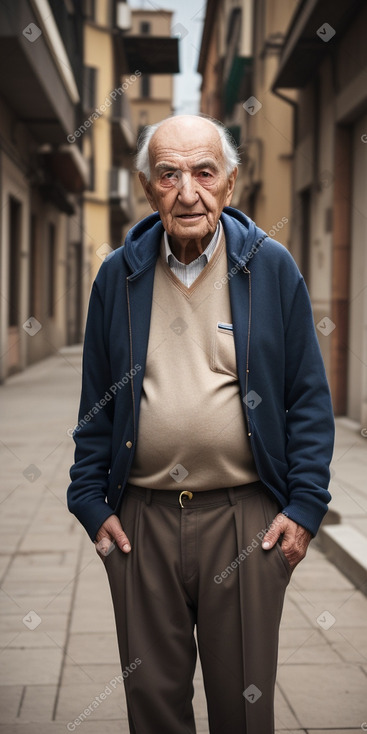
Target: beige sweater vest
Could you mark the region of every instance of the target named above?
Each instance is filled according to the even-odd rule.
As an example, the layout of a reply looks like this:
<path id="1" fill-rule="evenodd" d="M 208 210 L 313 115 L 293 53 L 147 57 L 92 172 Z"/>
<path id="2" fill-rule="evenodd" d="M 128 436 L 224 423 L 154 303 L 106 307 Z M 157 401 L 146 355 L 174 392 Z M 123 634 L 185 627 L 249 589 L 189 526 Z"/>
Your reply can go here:
<path id="1" fill-rule="evenodd" d="M 251 452 L 245 425 L 238 380 L 233 330 L 224 327 L 232 326 L 228 279 L 222 278 L 228 271 L 224 231 L 210 260 L 191 286 L 187 288 L 172 272 L 165 260 L 163 241 L 155 272 L 151 319 L 146 368 L 141 399 L 137 447 L 129 478 L 131 484 L 156 489 L 173 489 L 206 490 L 238 485 L 259 479 Z"/>

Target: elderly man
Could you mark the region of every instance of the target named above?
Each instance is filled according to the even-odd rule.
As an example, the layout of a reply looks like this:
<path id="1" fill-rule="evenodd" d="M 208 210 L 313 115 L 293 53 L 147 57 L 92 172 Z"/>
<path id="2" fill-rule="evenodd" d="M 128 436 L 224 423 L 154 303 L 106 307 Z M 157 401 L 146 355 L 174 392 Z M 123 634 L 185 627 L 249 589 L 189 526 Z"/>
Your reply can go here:
<path id="1" fill-rule="evenodd" d="M 229 207 L 237 175 L 238 155 L 226 130 L 218 122 L 198 116 L 178 116 L 146 129 L 139 148 L 136 168 L 153 213 L 130 230 L 123 246 L 107 256 L 92 287 L 83 354 L 83 382 L 78 424 L 74 432 L 76 448 L 67 505 L 85 527 L 107 571 L 114 607 L 121 663 L 123 669 L 130 731 L 134 734 L 192 734 L 196 732 L 192 704 L 196 655 L 195 627 L 203 675 L 211 734 L 270 734 L 275 730 L 273 705 L 279 628 L 285 591 L 294 567 L 300 562 L 327 509 L 330 460 L 333 446 L 334 426 L 330 396 L 305 283 L 291 255 L 238 210 Z"/>

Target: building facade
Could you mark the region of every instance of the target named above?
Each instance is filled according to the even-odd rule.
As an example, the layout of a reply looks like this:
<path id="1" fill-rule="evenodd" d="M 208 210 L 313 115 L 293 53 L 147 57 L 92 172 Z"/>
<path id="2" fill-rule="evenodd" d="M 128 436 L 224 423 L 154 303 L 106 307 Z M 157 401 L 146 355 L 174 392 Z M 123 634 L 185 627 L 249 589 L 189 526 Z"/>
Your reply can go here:
<path id="1" fill-rule="evenodd" d="M 178 72 L 178 39 L 150 35 L 133 29 L 131 9 L 124 0 L 15 0 L 0 6 L 0 292 L 0 380 L 67 345 L 82 341 L 91 285 L 103 259 L 113 249 L 121 245 L 126 231 L 135 221 L 133 170 L 137 126 L 132 116 L 128 92 L 139 85 L 142 76 Z"/>
<path id="2" fill-rule="evenodd" d="M 294 6 L 293 0 L 233 0 L 208 0 L 201 47 L 198 70 L 202 75 L 201 112 L 221 120 L 231 132 L 242 156 L 232 204 L 253 218 L 259 226 L 276 236 L 284 245 L 289 246 L 289 223 L 291 218 L 292 130 L 292 111 L 285 101 L 271 93 L 271 85 L 278 63 L 281 46 Z"/>
<path id="3" fill-rule="evenodd" d="M 345 415 L 361 427 L 367 427 L 367 47 L 365 41 L 365 30 L 367 26 L 367 8 L 365 3 L 354 1 L 331 3 L 304 1 L 298 4 L 287 32 L 278 69 L 273 82 L 274 91 L 294 95 L 296 90 L 294 157 L 294 173 L 292 187 L 293 212 L 291 250 L 306 278 L 313 304 L 315 321 L 331 387 L 336 415 Z"/>
<path id="4" fill-rule="evenodd" d="M 367 7 L 362 1 L 300 0 L 296 3 L 279 0 L 264 0 L 254 3 L 249 0 L 208 0 L 199 64 L 202 75 L 202 111 L 223 121 L 230 129 L 239 147 L 242 161 L 234 204 L 250 215 L 258 224 L 290 249 L 304 276 L 311 296 L 315 323 L 331 389 L 335 414 L 346 416 L 360 427 L 367 427 L 367 66 L 367 48 L 364 37 L 367 20 Z M 287 228 L 280 225 L 284 215 L 288 219 Z"/>
<path id="5" fill-rule="evenodd" d="M 84 78 L 83 121 L 74 135 L 82 139 L 82 149 L 88 164 L 88 187 L 84 194 L 84 228 L 90 268 L 89 288 L 103 260 L 110 251 L 121 245 L 124 227 L 133 220 L 134 212 L 132 189 L 131 159 L 136 143 L 136 132 L 132 123 L 128 99 L 122 84 L 122 77 L 129 69 L 128 60 L 124 52 L 124 36 L 131 24 L 131 10 L 125 2 L 108 3 L 103 0 L 96 0 L 87 6 L 84 28 Z M 134 84 L 138 77 L 130 74 L 130 82 Z"/>
<path id="6" fill-rule="evenodd" d="M 71 149 L 66 140 L 69 130 L 75 127 L 80 110 L 82 86 L 82 12 L 77 3 L 67 10 L 66 4 L 43 0 L 15 0 L 0 6 L 0 251 L 1 277 L 0 326 L 0 379 L 53 352 L 61 346 L 80 339 L 82 317 L 79 293 L 74 284 L 80 280 L 83 264 L 83 234 L 81 196 L 87 181 L 87 167 L 79 146 Z"/>

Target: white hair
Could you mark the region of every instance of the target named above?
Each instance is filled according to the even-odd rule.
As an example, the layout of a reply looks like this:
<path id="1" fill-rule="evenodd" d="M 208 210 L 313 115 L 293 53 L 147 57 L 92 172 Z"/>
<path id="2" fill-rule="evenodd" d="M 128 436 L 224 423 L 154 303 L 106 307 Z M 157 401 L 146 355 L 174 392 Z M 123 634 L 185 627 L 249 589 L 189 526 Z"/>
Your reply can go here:
<path id="1" fill-rule="evenodd" d="M 233 138 L 230 133 L 224 125 L 218 121 L 205 115 L 196 115 L 196 116 L 206 120 L 216 128 L 220 136 L 227 175 L 229 176 L 232 172 L 240 163 L 240 157 Z M 149 146 L 152 138 L 162 124 L 173 117 L 169 117 L 155 124 L 149 125 L 144 128 L 138 139 L 138 148 L 136 158 L 136 170 L 143 173 L 148 181 L 150 180 Z M 183 117 L 194 117 L 195 115 L 183 115 Z"/>

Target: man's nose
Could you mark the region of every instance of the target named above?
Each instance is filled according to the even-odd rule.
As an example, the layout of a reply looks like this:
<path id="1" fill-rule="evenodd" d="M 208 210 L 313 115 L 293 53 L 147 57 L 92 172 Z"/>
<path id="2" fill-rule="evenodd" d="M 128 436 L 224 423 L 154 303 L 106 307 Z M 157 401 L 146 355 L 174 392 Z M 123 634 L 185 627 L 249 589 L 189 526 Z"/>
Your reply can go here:
<path id="1" fill-rule="evenodd" d="M 177 184 L 179 200 L 184 204 L 189 206 L 197 202 L 198 198 L 197 185 L 194 177 L 187 173 L 182 173 L 178 180 Z"/>

